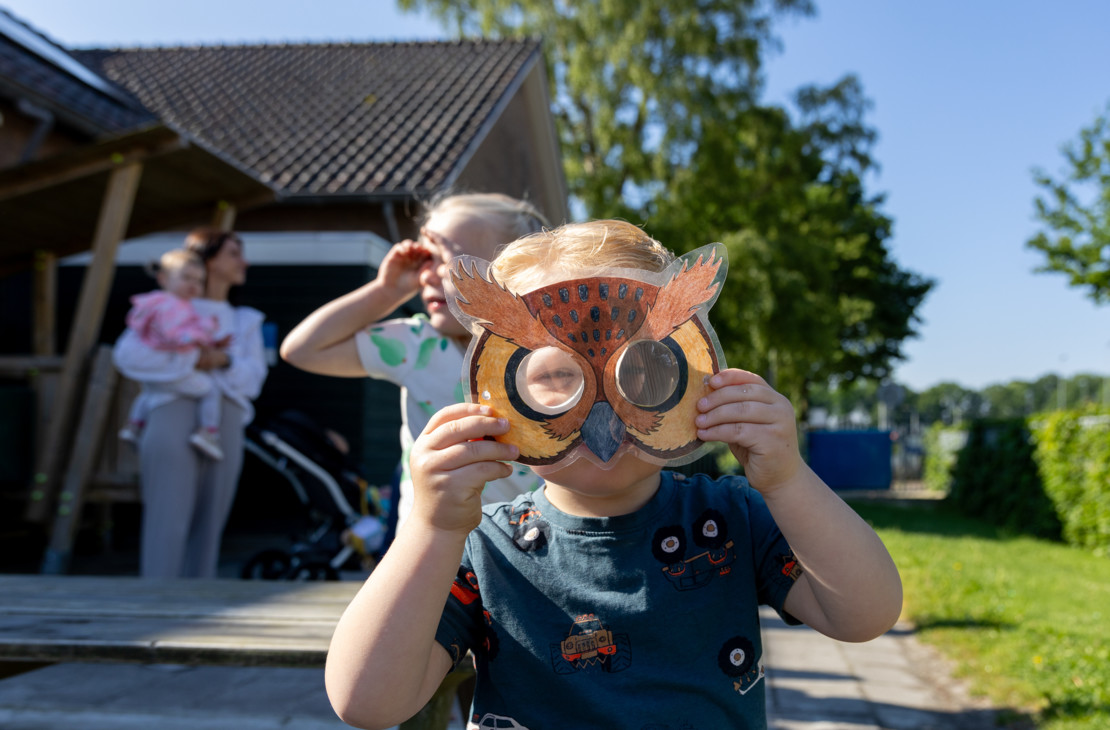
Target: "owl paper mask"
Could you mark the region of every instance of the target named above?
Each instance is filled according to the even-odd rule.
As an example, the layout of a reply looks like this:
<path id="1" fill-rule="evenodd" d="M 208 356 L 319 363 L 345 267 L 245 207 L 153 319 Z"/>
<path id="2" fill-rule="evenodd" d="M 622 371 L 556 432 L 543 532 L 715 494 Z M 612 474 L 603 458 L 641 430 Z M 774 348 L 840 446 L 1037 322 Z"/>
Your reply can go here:
<path id="1" fill-rule="evenodd" d="M 681 257 L 662 273 L 616 268 L 600 276 L 557 282 L 518 296 L 493 279 L 488 261 L 468 256 L 458 258 L 452 268 L 447 299 L 453 315 L 475 334 L 465 359 L 463 378 L 469 385 L 469 401 L 490 406 L 510 423 L 509 432 L 497 440 L 519 446 L 518 461 L 545 471 L 585 456 L 603 468 L 615 465 L 617 453 L 627 449 L 651 463 L 678 465 L 696 459 L 703 445 L 695 433 L 696 402 L 710 390 L 705 381 L 724 366 L 723 354 L 706 315 L 719 294 L 727 270 L 726 249 L 718 242 Z"/>

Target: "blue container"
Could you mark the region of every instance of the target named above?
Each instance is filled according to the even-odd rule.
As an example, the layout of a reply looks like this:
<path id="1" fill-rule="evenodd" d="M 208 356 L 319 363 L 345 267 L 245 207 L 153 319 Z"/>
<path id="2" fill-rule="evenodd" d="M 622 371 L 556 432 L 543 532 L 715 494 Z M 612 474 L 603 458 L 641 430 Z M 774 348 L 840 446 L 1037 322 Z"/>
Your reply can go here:
<path id="1" fill-rule="evenodd" d="M 884 490 L 890 488 L 892 481 L 892 444 L 890 431 L 866 430 L 862 431 L 816 431 L 808 434 L 809 462 L 812 469 L 833 489 L 844 489 Z"/>

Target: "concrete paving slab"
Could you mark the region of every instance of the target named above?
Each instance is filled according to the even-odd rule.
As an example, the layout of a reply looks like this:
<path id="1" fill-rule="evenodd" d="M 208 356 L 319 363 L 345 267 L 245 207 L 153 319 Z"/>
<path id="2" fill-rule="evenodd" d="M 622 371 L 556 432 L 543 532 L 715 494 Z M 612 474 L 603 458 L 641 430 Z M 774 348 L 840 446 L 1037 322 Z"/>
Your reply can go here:
<path id="1" fill-rule="evenodd" d="M 334 714 L 326 697 L 322 669 L 259 667 L 204 667 L 173 665 L 89 664 L 55 664 L 0 681 L 0 728 L 7 730 L 189 730 L 342 730 L 349 727 Z M 463 730 L 460 718 L 448 730 Z"/>
<path id="2" fill-rule="evenodd" d="M 806 627 L 788 627 L 772 610 L 764 609 L 762 615 L 769 730 L 996 730 L 996 712 L 981 701 L 972 699 L 948 674 L 936 676 L 937 667 L 948 668 L 915 640 L 910 626 L 900 625 L 876 640 L 860 644 L 840 643 Z"/>
<path id="3" fill-rule="evenodd" d="M 175 665 L 57 664 L 0 680 L 0 728 L 7 730 L 149 730 L 289 730 L 339 730 L 347 727 L 333 713 L 325 695 L 322 670 L 263 667 L 187 667 Z M 916 640 L 907 626 L 901 626 L 873 642 L 854 644 L 839 643 L 804 627 L 788 627 L 771 611 L 763 612 L 768 730 L 995 730 L 995 712 L 969 695 Z"/>

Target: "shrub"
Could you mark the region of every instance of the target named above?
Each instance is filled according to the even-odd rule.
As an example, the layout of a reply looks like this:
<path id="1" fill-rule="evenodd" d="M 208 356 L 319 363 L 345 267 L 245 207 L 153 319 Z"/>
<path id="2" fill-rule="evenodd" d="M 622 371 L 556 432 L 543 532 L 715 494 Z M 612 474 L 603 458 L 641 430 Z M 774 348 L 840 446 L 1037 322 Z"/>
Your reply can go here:
<path id="1" fill-rule="evenodd" d="M 1094 550 L 1105 555 L 1110 554 L 1110 416 L 1089 409 L 1084 411 L 1060 411 L 1047 415 L 1034 425 L 1037 461 L 1042 482 L 1060 520 L 1064 539 L 1070 544 Z"/>
<path id="2" fill-rule="evenodd" d="M 963 513 L 1008 529 L 1041 537 L 1059 538 L 1061 527 L 1054 506 L 1046 495 L 1034 457 L 1034 447 L 1025 419 L 980 419 L 969 423 L 967 444 L 959 453 L 952 471 L 952 484 L 948 499 Z"/>
<path id="3" fill-rule="evenodd" d="M 967 442 L 967 432 L 961 427 L 948 427 L 937 421 L 926 432 L 924 439 L 924 447 L 925 455 L 923 481 L 929 491 L 947 492 L 951 486 L 953 469 L 959 452 Z"/>

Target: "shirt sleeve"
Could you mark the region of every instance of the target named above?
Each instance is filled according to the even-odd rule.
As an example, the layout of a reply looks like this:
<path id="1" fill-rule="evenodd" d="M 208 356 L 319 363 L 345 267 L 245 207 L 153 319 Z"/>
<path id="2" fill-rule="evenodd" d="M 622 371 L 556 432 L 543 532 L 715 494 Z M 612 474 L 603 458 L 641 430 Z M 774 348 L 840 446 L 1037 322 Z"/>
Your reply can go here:
<path id="1" fill-rule="evenodd" d="M 397 319 L 380 322 L 355 334 L 356 346 L 362 367 L 370 377 L 388 381 L 398 385 L 404 385 L 423 353 L 423 342 L 429 339 L 428 330 L 439 337 L 423 318 L 414 317 L 406 319 Z"/>
<path id="2" fill-rule="evenodd" d="M 262 330 L 264 315 L 259 311 L 249 307 L 238 307 L 235 312 L 235 331 L 227 351 L 231 359 L 231 365 L 226 371 L 225 381 L 228 388 L 248 400 L 255 400 L 259 395 L 268 373 Z"/>
<path id="3" fill-rule="evenodd" d="M 484 637 L 486 628 L 479 584 L 471 564 L 469 553 L 472 538 L 468 538 L 461 564 L 448 596 L 434 639 L 449 652 L 453 666 L 457 666 L 466 656 L 468 652 L 474 651 Z"/>
<path id="4" fill-rule="evenodd" d="M 773 518 L 762 496 L 747 484 L 744 479 L 741 493 L 746 500 L 752 543 L 752 555 L 756 573 L 759 603 L 771 606 L 788 624 L 797 625 L 801 622 L 786 612 L 783 606 L 787 595 L 800 575 L 800 568 L 791 548 Z"/>

